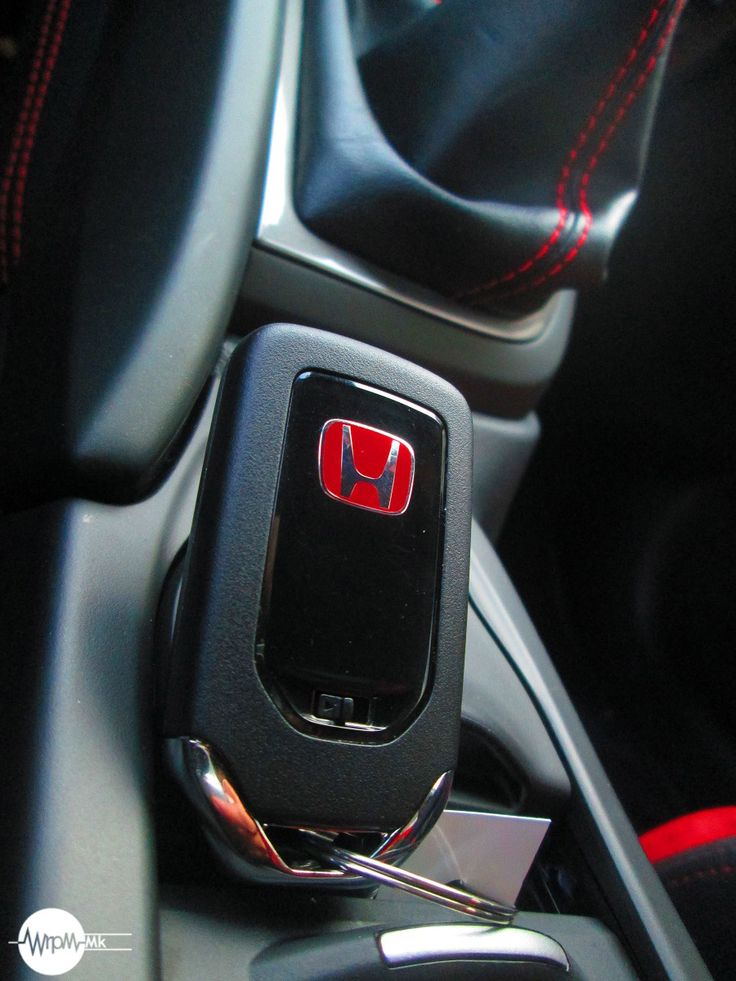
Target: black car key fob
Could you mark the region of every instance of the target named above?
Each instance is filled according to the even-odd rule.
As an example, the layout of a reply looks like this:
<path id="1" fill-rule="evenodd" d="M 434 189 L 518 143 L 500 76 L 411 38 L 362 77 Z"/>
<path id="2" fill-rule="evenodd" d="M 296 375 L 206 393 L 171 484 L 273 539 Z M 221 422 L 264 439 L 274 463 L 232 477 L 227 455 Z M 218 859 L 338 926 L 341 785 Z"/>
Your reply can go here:
<path id="1" fill-rule="evenodd" d="M 238 345 L 225 372 L 204 468 L 196 516 L 184 568 L 169 663 L 164 728 L 190 792 L 222 833 L 224 811 L 237 825 L 252 819 L 258 828 L 303 828 L 391 836 L 425 807 L 428 798 L 446 793 L 456 761 L 460 716 L 469 551 L 472 430 L 468 405 L 451 385 L 415 365 L 355 341 L 306 327 L 272 324 Z M 224 823 L 236 850 L 244 828 L 235 831 Z"/>

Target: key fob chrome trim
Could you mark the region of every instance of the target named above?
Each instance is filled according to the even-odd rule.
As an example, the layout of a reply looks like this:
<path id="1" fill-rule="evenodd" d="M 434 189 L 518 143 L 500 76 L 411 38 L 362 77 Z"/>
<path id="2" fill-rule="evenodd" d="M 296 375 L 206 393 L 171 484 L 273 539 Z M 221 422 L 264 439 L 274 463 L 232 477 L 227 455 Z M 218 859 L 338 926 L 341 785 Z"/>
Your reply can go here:
<path id="1" fill-rule="evenodd" d="M 368 884 L 361 877 L 314 861 L 300 847 L 289 852 L 289 832 L 298 832 L 304 829 L 264 825 L 255 818 L 241 798 L 225 768 L 210 747 L 195 738 L 167 739 L 169 759 L 191 801 L 204 819 L 214 846 L 229 866 L 249 878 L 264 882 L 295 884 L 293 880 L 326 883 L 336 880 L 343 886 L 351 884 L 355 887 Z M 363 837 L 367 843 L 378 837 L 371 850 L 371 856 L 384 862 L 400 864 L 420 843 L 434 825 L 446 806 L 452 785 L 453 772 L 446 772 L 437 778 L 418 809 L 401 828 L 378 836 L 369 831 L 353 830 L 357 846 Z"/>

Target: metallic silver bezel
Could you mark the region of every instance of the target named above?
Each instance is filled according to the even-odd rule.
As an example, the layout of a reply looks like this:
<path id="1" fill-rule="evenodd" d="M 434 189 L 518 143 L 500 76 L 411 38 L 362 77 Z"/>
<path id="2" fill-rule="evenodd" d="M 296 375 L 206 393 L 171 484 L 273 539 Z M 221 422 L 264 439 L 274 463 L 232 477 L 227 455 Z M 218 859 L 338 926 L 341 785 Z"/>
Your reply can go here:
<path id="1" fill-rule="evenodd" d="M 260 881 L 286 884 L 299 882 L 344 882 L 352 887 L 369 885 L 368 881 L 359 875 L 332 868 L 295 867 L 285 861 L 273 839 L 273 832 L 304 829 L 279 829 L 260 822 L 252 816 L 211 747 L 196 738 L 183 737 L 166 740 L 170 760 L 186 792 L 205 822 L 217 851 L 229 866 L 244 877 Z M 452 784 L 453 773 L 449 771 L 438 777 L 415 814 L 399 829 L 381 836 L 380 844 L 371 852 L 371 857 L 394 864 L 400 863 L 412 852 L 431 829 L 447 804 Z M 355 828 L 349 833 L 357 835 L 371 833 Z"/>
<path id="2" fill-rule="evenodd" d="M 396 968 L 446 961 L 471 960 L 514 961 L 555 967 L 569 973 L 570 965 L 564 949 L 554 939 L 534 931 L 512 927 L 494 929 L 479 925 L 458 923 L 421 926 L 385 932 L 378 937 L 379 950 L 389 967 Z"/>

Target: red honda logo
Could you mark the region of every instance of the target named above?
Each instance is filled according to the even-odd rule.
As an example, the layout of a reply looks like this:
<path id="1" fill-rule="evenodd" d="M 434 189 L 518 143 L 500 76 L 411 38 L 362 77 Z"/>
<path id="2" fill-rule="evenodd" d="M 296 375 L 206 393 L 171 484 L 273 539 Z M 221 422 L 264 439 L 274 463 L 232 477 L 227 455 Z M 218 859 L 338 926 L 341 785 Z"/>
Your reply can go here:
<path id="1" fill-rule="evenodd" d="M 349 420 L 331 419 L 322 428 L 318 454 L 321 485 L 326 494 L 335 499 L 354 506 L 386 514 L 399 515 L 407 510 L 411 498 L 414 476 L 414 453 L 410 444 L 395 435 Z"/>

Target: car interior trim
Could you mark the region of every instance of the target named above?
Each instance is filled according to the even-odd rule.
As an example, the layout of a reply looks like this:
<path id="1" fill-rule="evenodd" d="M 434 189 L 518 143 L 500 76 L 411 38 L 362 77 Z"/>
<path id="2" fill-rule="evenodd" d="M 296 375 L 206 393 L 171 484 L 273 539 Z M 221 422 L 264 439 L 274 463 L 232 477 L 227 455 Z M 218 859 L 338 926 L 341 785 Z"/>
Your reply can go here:
<path id="1" fill-rule="evenodd" d="M 473 521 L 469 600 L 529 691 L 564 760 L 573 784 L 570 820 L 585 835 L 598 862 L 597 876 L 604 880 L 623 934 L 646 963 L 640 969 L 678 981 L 709 977 L 707 969 L 685 929 L 657 875 L 643 853 L 629 821 L 604 772 L 591 743 L 543 645 L 509 577 L 481 528 Z"/>
<path id="2" fill-rule="evenodd" d="M 472 959 L 527 961 L 549 964 L 566 972 L 570 969 L 568 958 L 561 945 L 551 938 L 531 930 L 510 927 L 495 929 L 473 924 L 436 924 L 386 932 L 379 935 L 378 942 L 383 957 L 390 966 L 396 968 L 433 961 Z"/>
<path id="3" fill-rule="evenodd" d="M 563 298 L 556 293 L 538 310 L 515 319 L 497 317 L 470 308 L 410 282 L 325 241 L 305 227 L 293 206 L 292 179 L 295 158 L 296 116 L 298 101 L 300 55 L 302 40 L 302 0 L 293 0 L 287 5 L 283 36 L 283 51 L 278 77 L 262 208 L 255 246 L 283 255 L 428 314 L 448 325 L 508 341 L 530 341 L 540 337 L 554 319 Z"/>

